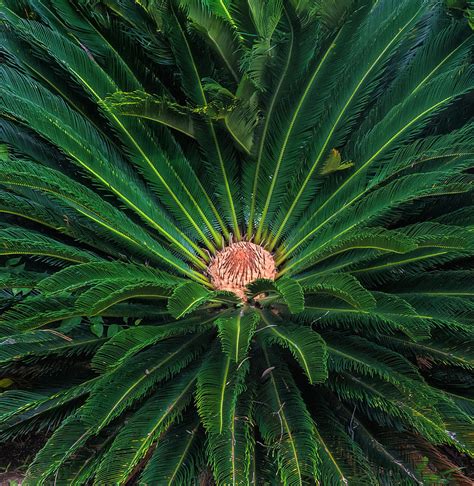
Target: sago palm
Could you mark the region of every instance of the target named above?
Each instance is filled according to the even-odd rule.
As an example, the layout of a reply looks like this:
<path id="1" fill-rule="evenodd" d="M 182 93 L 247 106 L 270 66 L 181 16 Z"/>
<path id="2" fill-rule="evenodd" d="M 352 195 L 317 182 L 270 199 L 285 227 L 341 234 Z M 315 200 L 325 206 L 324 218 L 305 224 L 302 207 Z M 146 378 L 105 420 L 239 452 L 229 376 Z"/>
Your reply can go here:
<path id="1" fill-rule="evenodd" d="M 469 484 L 468 474 L 452 462 L 453 450 L 459 457 L 473 455 L 474 275 L 472 268 L 474 224 L 473 186 L 474 134 L 470 111 L 474 78 L 471 64 L 473 37 L 465 17 L 447 12 L 443 1 L 413 0 L 1 0 L 0 137 L 1 286 L 0 359 L 4 390 L 0 397 L 0 439 L 4 443 L 39 432 L 48 440 L 29 466 L 25 484 L 95 484 L 190 485 L 205 481 L 219 485 L 394 485 L 433 484 L 448 474 L 458 484 Z"/>

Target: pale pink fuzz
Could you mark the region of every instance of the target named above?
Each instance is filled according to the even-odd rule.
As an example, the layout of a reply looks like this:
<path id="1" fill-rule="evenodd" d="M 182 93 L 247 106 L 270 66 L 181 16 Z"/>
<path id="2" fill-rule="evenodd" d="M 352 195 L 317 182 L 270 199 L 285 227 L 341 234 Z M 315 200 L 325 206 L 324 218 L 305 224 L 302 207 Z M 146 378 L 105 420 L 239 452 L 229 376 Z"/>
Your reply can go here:
<path id="1" fill-rule="evenodd" d="M 275 262 L 272 254 L 260 246 L 250 242 L 236 242 L 220 251 L 212 258 L 207 270 L 208 274 L 215 289 L 229 291 L 234 293 L 243 300 L 247 300 L 244 292 L 248 284 L 258 279 L 266 279 L 275 280 L 276 272 Z"/>

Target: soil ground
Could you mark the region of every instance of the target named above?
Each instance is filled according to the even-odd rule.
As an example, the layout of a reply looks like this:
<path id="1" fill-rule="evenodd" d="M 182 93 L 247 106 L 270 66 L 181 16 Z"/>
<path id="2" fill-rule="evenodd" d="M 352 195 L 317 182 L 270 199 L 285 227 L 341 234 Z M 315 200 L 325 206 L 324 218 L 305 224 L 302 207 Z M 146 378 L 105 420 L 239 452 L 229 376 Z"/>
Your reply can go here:
<path id="1" fill-rule="evenodd" d="M 31 434 L 23 438 L 17 438 L 10 442 L 4 444 L 0 444 L 0 486 L 13 486 L 20 485 L 27 467 L 37 452 L 46 441 L 46 435 L 35 435 Z"/>

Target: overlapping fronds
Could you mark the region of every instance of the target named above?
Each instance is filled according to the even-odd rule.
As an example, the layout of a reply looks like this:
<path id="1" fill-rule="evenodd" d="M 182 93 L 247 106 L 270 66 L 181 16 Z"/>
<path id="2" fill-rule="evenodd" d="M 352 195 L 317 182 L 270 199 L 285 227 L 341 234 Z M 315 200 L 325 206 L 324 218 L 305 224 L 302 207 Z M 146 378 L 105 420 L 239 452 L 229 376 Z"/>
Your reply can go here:
<path id="1" fill-rule="evenodd" d="M 371 485 L 468 483 L 461 458 L 473 457 L 474 191 L 473 55 L 472 10 L 467 3 L 427 0 L 0 0 L 0 451 L 18 436 L 45 435 L 45 444 L 30 463 L 23 484 L 180 485 L 210 482 L 217 485 Z"/>

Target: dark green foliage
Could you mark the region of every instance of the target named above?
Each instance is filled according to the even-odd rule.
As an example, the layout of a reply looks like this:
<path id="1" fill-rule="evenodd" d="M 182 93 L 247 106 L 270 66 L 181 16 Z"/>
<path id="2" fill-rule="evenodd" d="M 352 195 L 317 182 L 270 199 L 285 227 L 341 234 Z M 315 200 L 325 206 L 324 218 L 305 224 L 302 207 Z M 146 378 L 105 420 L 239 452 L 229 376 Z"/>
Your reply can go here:
<path id="1" fill-rule="evenodd" d="M 211 475 L 216 485 L 395 485 L 469 483 L 467 472 L 456 468 L 447 451 L 474 457 L 474 338 L 474 227 L 473 172 L 474 162 L 472 1 L 415 0 L 0 0 L 0 381 L 0 441 L 4 444 L 37 431 L 50 437 L 29 467 L 24 484 L 88 484 L 193 485 Z M 245 302 L 228 292 L 215 290 L 206 271 L 212 257 L 225 246 L 242 239 L 260 245 L 273 254 L 277 267 L 276 280 L 258 279 L 247 286 Z"/>

